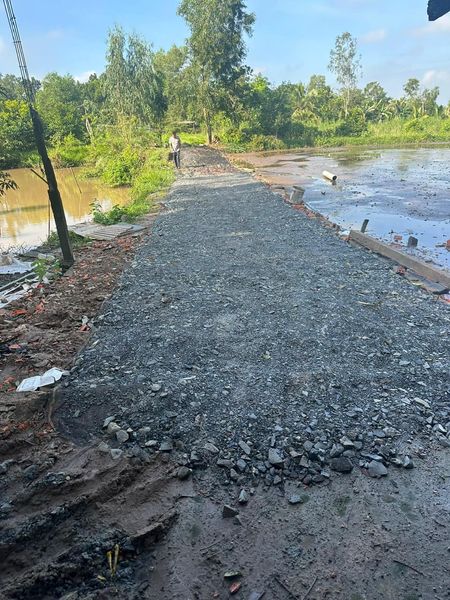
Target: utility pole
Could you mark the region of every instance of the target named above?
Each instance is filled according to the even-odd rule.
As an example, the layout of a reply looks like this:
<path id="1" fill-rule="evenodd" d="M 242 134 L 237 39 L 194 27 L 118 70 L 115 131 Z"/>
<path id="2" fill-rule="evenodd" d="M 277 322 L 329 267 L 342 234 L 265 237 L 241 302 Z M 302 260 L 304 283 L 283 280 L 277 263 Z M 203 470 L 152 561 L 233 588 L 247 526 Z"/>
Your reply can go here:
<path id="1" fill-rule="evenodd" d="M 37 149 L 42 161 L 48 187 L 48 194 L 53 213 L 58 235 L 63 256 L 63 266 L 67 268 L 73 264 L 74 260 L 65 213 L 54 170 L 46 148 L 43 126 L 41 119 L 35 107 L 35 96 L 33 87 L 30 78 L 22 45 L 16 19 L 12 5 L 11 0 L 3 0 L 15 48 L 24 88 L 29 107 Z"/>

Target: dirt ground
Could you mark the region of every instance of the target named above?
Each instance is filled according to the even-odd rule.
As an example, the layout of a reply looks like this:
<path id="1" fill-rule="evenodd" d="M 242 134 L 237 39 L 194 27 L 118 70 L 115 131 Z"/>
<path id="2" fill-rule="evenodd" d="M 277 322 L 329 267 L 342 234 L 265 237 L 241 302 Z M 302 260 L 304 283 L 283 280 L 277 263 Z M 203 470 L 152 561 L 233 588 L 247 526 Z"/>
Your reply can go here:
<path id="1" fill-rule="evenodd" d="M 293 600 L 426 600 L 450 598 L 450 493 L 448 339 L 449 308 L 394 274 L 391 264 L 339 240 L 331 230 L 297 212 L 249 176 L 237 173 L 218 155 L 203 148 L 188 151 L 184 168 L 153 229 L 134 250 L 131 240 L 85 252 L 71 276 L 23 304 L 27 314 L 2 315 L 2 343 L 27 344 L 19 355 L 16 349 L 3 359 L 7 384 L 51 366 L 70 368 L 79 349 L 89 342 L 75 362 L 70 378 L 55 392 L 20 396 L 11 392 L 1 395 L 0 484 L 0 593 L 5 599 L 80 600 L 110 599 L 204 600 L 229 598 Z M 121 443 L 103 429 L 105 417 L 129 437 Z M 386 467 L 387 476 L 370 477 L 374 462 Z M 80 331 L 83 315 L 88 315 L 94 332 Z M 127 267 L 112 297 L 108 298 L 125 263 Z M 349 474 L 335 473 L 350 462 Z"/>

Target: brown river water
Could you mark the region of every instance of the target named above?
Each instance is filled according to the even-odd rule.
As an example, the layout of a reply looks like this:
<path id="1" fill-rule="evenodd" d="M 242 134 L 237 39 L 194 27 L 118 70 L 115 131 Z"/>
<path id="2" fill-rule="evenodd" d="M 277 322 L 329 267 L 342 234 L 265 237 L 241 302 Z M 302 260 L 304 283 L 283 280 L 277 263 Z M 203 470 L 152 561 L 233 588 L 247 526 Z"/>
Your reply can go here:
<path id="1" fill-rule="evenodd" d="M 364 220 L 369 219 L 368 234 L 389 243 L 406 244 L 409 236 L 415 236 L 419 241 L 418 249 L 409 252 L 442 268 L 450 269 L 450 252 L 444 247 L 450 236 L 450 147 L 390 149 L 354 148 L 244 154 L 236 157 L 251 164 L 259 177 L 272 184 L 282 186 L 290 193 L 293 185 L 300 185 L 304 191 L 303 199 L 306 205 L 346 230 L 353 228 L 359 230 Z M 322 177 L 324 169 L 338 175 L 337 185 L 333 185 Z"/>
<path id="2" fill-rule="evenodd" d="M 9 173 L 18 186 L 18 190 L 8 191 L 6 195 L 0 199 L 0 251 L 12 247 L 23 247 L 27 248 L 39 245 L 47 238 L 49 229 L 54 232 L 55 227 L 49 204 L 46 185 L 34 174 L 28 169 L 12 169 Z M 117 204 L 122 205 L 128 203 L 130 196 L 129 188 L 111 188 L 103 185 L 96 180 L 81 178 L 80 169 L 59 169 L 56 173 L 61 194 L 65 208 L 67 221 L 69 225 L 90 219 L 91 205 L 94 201 L 99 203 L 104 209 L 108 209 Z"/>

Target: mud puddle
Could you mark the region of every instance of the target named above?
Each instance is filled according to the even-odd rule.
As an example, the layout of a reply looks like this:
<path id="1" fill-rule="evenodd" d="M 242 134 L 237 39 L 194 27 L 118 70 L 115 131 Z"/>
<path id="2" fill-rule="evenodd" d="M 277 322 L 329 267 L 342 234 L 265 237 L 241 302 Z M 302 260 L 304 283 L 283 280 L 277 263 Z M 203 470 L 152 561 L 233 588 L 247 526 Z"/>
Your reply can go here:
<path id="1" fill-rule="evenodd" d="M 307 205 L 344 229 L 360 229 L 364 219 L 370 219 L 367 233 L 386 242 L 406 246 L 409 237 L 413 236 L 419 240 L 417 249 L 407 251 L 426 261 L 431 262 L 442 268 L 450 269 L 450 253 L 446 248 L 446 243 L 450 236 L 450 173 L 448 166 L 450 159 L 450 147 L 435 149 L 343 149 L 263 155 L 259 154 L 246 154 L 241 157 L 254 166 L 259 176 L 270 183 L 290 189 L 294 185 L 304 186 L 305 192 L 303 199 Z M 325 169 L 338 175 L 338 184 L 333 186 L 320 176 Z"/>

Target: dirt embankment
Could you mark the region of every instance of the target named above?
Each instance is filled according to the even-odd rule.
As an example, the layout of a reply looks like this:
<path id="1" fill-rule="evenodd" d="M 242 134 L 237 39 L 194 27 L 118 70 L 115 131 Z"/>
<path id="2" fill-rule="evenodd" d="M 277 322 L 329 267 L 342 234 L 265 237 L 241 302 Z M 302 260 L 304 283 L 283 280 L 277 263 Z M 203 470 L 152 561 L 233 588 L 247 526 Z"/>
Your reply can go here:
<path id="1" fill-rule="evenodd" d="M 184 169 L 150 235 L 143 240 L 114 293 L 94 322 L 94 330 L 68 381 L 55 396 L 51 413 L 38 395 L 32 398 L 36 419 L 3 430 L 1 472 L 0 590 L 6 599 L 91 600 L 115 598 L 173 600 L 244 598 L 321 600 L 438 599 L 450 598 L 449 506 L 449 465 L 448 314 L 447 308 L 395 275 L 389 263 L 344 243 L 328 229 L 293 210 L 249 176 L 234 171 L 221 156 L 207 149 L 192 149 L 184 157 Z M 84 298 L 70 323 L 78 337 Z M 69 367 L 69 354 L 61 356 L 61 367 Z M 64 295 L 59 295 L 54 308 L 64 306 Z M 48 415 L 65 437 L 50 427 Z M 62 351 L 56 344 L 49 362 Z"/>

